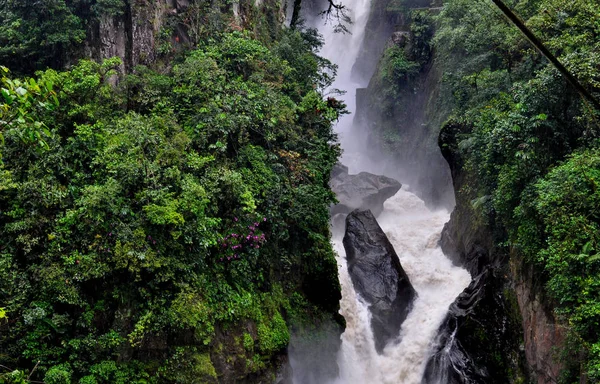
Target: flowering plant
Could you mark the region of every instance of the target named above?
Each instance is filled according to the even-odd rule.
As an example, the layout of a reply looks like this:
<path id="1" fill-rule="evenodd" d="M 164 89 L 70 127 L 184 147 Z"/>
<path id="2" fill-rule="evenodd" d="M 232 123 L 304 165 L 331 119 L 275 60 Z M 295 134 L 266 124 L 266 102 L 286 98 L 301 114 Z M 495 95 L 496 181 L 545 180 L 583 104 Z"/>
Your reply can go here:
<path id="1" fill-rule="evenodd" d="M 237 217 L 233 218 L 233 229 L 226 236 L 221 239 L 220 244 L 219 261 L 224 262 L 239 259 L 245 254 L 249 253 L 250 251 L 259 249 L 264 243 L 266 239 L 265 235 L 259 227 L 268 220 L 264 217 L 252 220 L 251 218 L 241 220 Z"/>

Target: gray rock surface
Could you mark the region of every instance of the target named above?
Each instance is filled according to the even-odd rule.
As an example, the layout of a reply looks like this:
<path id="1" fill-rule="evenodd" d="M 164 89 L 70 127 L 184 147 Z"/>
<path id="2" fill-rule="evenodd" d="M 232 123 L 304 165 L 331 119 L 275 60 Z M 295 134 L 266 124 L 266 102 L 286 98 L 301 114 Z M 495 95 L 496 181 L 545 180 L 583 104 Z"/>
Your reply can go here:
<path id="1" fill-rule="evenodd" d="M 400 263 L 397 254 L 373 215 L 369 210 L 355 210 L 346 217 L 346 230 L 343 242 L 346 253 L 349 273 L 356 291 L 370 306 L 369 309 L 372 315 L 371 323 L 374 335 L 376 349 L 380 354 L 386 344 L 397 337 L 403 322 L 407 316 L 417 295 Z"/>
<path id="2" fill-rule="evenodd" d="M 341 168 L 337 168 L 335 176 L 331 175 L 330 186 L 337 196 L 339 203 L 331 208 L 331 215 L 333 216 L 340 213 L 347 214 L 355 209 L 370 210 L 375 216 L 379 216 L 383 210 L 383 203 L 389 198 L 395 195 L 401 187 L 401 183 L 394 179 L 384 176 L 363 172 L 355 175 L 349 174 Z"/>

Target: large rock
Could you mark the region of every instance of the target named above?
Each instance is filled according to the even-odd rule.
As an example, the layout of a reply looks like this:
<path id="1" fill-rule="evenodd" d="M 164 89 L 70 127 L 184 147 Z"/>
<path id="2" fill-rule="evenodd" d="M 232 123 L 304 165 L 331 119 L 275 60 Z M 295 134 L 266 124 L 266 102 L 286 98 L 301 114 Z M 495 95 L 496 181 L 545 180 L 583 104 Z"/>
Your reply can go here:
<path id="1" fill-rule="evenodd" d="M 335 177 L 333 173 L 330 183 L 331 188 L 336 194 L 339 204 L 332 207 L 331 214 L 333 216 L 340 213 L 347 214 L 355 209 L 370 210 L 377 217 L 383 210 L 383 203 L 389 198 L 395 195 L 401 187 L 401 183 L 394 179 L 384 176 L 364 172 L 354 175 L 349 174 L 341 168 L 336 170 Z"/>
<path id="2" fill-rule="evenodd" d="M 402 323 L 406 318 L 412 306 L 416 293 L 400 263 L 399 259 L 393 247 L 369 210 L 355 210 L 346 217 L 346 230 L 343 242 L 346 253 L 348 268 L 355 290 L 370 305 L 369 309 L 372 315 L 371 323 L 374 335 L 376 349 L 380 354 L 387 343 L 398 336 Z"/>

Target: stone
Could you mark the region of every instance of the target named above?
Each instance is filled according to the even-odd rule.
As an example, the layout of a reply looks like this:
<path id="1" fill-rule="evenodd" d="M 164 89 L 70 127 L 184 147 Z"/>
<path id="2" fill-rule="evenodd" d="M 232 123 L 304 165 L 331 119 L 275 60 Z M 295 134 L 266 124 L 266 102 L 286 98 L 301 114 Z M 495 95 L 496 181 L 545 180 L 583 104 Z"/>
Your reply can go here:
<path id="1" fill-rule="evenodd" d="M 405 31 L 398 31 L 393 33 L 391 37 L 391 42 L 392 40 L 393 44 L 401 48 L 404 48 L 410 40 L 410 33 Z"/>
<path id="2" fill-rule="evenodd" d="M 334 177 L 332 171 L 332 177 L 330 181 L 331 188 L 336 195 L 339 203 L 331 208 L 331 215 L 333 216 L 339 213 L 347 214 L 355 209 L 370 210 L 375 216 L 379 216 L 383 210 L 383 203 L 389 198 L 395 195 L 401 187 L 401 183 L 394 179 L 384 176 L 364 172 L 354 175 L 349 174 L 346 172 L 340 172 Z"/>
<path id="3" fill-rule="evenodd" d="M 372 315 L 371 324 L 374 336 L 376 350 L 381 353 L 386 344 L 397 338 L 402 324 L 410 311 L 417 294 L 403 268 L 393 247 L 380 227 L 370 210 L 355 210 L 346 217 L 346 230 L 343 243 L 345 249 L 349 273 L 356 292 L 370 305 L 369 309 Z"/>
<path id="4" fill-rule="evenodd" d="M 332 167 L 330 178 L 334 178 L 340 175 L 347 175 L 349 171 L 348 167 L 338 162 Z"/>

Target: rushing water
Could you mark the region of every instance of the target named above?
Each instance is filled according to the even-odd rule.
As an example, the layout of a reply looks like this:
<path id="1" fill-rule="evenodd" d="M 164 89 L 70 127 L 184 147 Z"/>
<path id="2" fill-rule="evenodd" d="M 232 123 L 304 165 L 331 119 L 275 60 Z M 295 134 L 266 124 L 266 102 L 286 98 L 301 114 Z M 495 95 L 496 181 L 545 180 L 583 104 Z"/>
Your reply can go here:
<path id="1" fill-rule="evenodd" d="M 384 203 L 384 211 L 377 220 L 397 252 L 401 263 L 418 294 L 411 311 L 402 326 L 398 343 L 389 343 L 380 356 L 375 350 L 372 333 L 370 328 L 368 307 L 355 293 L 346 267 L 344 250 L 339 237 L 334 239 L 334 244 L 338 254 L 340 280 L 342 287 L 341 313 L 346 318 L 347 327 L 342 337 L 342 345 L 338 361 L 340 377 L 335 384 L 384 383 L 420 384 L 428 358 L 432 352 L 435 336 L 446 315 L 449 306 L 470 282 L 471 278 L 466 270 L 453 266 L 449 259 L 443 254 L 438 244 L 441 231 L 449 216 L 447 211 L 430 212 L 419 198 L 412 193 L 400 190 L 396 195 Z"/>
<path id="2" fill-rule="evenodd" d="M 334 231 L 333 244 L 338 254 L 339 274 L 342 289 L 341 312 L 347 323 L 338 357 L 339 377 L 332 384 L 421 384 L 427 361 L 432 352 L 438 330 L 444 319 L 450 305 L 469 283 L 471 279 L 467 271 L 454 266 L 442 252 L 438 244 L 443 225 L 450 218 L 447 211 L 430 211 L 418 197 L 407 191 L 407 185 L 384 204 L 384 211 L 377 220 L 397 252 L 401 263 L 418 294 L 412 310 L 403 324 L 397 341 L 388 344 L 381 355 L 375 349 L 368 308 L 354 290 L 347 268 L 342 240 L 343 231 Z M 332 87 L 348 91 L 341 97 L 351 113 L 355 111 L 355 89 L 367 86 L 368 80 L 352 78 L 351 73 L 362 43 L 371 0 L 343 0 L 354 23 L 350 26 L 351 34 L 334 33 L 332 24 L 320 19 L 314 24 L 324 36 L 326 42 L 320 54 L 339 66 L 337 77 Z M 344 153 L 341 162 L 349 167 L 351 173 L 366 171 L 378 174 L 385 174 L 384 164 L 370 162 L 365 146 L 364 130 L 353 125 L 353 114 L 341 118 L 336 127 Z"/>

